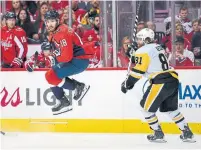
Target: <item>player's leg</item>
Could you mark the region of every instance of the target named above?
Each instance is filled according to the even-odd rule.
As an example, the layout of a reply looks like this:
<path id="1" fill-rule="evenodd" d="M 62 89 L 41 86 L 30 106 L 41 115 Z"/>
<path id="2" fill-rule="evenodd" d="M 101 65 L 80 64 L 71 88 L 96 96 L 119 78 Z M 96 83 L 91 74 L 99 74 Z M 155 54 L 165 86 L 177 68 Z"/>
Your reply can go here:
<path id="1" fill-rule="evenodd" d="M 163 96 L 164 84 L 153 84 L 149 86 L 147 90 L 143 96 L 143 98 L 140 103 L 141 107 L 143 108 L 142 111 L 144 116 L 150 127 L 154 132 L 154 134 L 151 134 L 147 136 L 147 139 L 152 142 L 166 142 L 164 138 L 164 134 L 162 130 L 160 125 L 159 124 L 158 119 L 156 115 L 156 112 L 160 106 L 163 100 Z"/>
<path id="2" fill-rule="evenodd" d="M 170 96 L 161 104 L 160 111 L 165 113 L 172 119 L 182 132 L 182 134 L 180 136 L 181 140 L 185 142 L 195 142 L 195 140 L 193 138 L 193 134 L 188 125 L 186 121 L 184 116 L 182 114 L 178 109 L 178 83 L 167 83 L 169 88 L 171 88 L 173 92 L 171 96 Z"/>
<path id="3" fill-rule="evenodd" d="M 81 73 L 82 72 L 87 69 L 89 62 L 89 60 L 83 59 L 74 59 L 70 62 L 66 63 L 60 63 L 53 68 L 56 73 L 60 79 L 63 79 L 61 83 L 57 86 L 64 88 L 65 89 L 71 90 L 75 90 L 73 99 L 78 100 L 78 101 L 82 99 L 88 90 L 89 90 L 90 86 L 85 84 L 85 83 L 80 82 L 74 79 L 70 79 L 69 76 Z"/>
<path id="4" fill-rule="evenodd" d="M 71 106 L 70 102 L 66 96 L 63 90 L 63 88 L 57 86 L 58 84 L 62 82 L 62 80 L 58 78 L 56 74 L 53 69 L 51 69 L 47 71 L 45 75 L 47 82 L 52 85 L 51 89 L 54 95 L 57 99 L 58 100 L 58 104 L 56 105 L 52 108 L 53 114 L 60 114 L 60 113 L 72 110 L 72 106 Z"/>

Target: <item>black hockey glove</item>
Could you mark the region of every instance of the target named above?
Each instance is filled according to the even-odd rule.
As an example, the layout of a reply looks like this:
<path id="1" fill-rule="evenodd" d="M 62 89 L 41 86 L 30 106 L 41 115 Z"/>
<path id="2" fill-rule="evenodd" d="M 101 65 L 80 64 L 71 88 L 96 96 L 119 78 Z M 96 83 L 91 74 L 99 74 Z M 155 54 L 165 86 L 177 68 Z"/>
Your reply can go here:
<path id="1" fill-rule="evenodd" d="M 125 80 L 121 85 L 121 90 L 123 93 L 127 93 L 127 91 L 133 88 L 135 84 L 139 79 L 137 79 L 131 76 L 129 76 L 128 79 Z"/>
<path id="2" fill-rule="evenodd" d="M 133 49 L 135 52 L 138 48 L 137 43 L 135 41 L 133 45 L 131 44 L 132 45 L 128 45 L 128 51 L 127 49 L 126 54 L 129 58 L 133 55 L 132 54 Z"/>

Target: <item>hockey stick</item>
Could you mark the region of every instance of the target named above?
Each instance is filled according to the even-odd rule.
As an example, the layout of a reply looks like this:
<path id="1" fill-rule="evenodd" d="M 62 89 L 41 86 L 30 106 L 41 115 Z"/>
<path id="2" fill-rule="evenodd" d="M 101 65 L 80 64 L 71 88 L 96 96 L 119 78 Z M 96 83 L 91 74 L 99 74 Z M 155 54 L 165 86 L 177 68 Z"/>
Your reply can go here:
<path id="1" fill-rule="evenodd" d="M 1 134 L 4 135 L 5 135 L 5 132 L 1 131 Z"/>
<path id="2" fill-rule="evenodd" d="M 137 30 L 138 21 L 139 15 L 138 17 L 139 13 L 140 5 L 140 0 L 137 7 L 137 9 L 135 21 L 133 32 L 132 44 L 130 45 L 132 45 L 130 53 L 129 64 L 127 70 L 127 79 L 130 73 L 130 69 L 132 62 L 132 56 L 133 56 L 135 51 L 133 47 L 134 47 L 134 44 L 136 40 L 136 36 Z M 126 84 L 126 79 L 125 81 L 125 86 Z"/>
<path id="3" fill-rule="evenodd" d="M 38 56 L 39 55 L 37 50 L 34 55 L 34 61 L 35 59 L 34 64 L 34 68 L 35 68 L 37 64 Z"/>

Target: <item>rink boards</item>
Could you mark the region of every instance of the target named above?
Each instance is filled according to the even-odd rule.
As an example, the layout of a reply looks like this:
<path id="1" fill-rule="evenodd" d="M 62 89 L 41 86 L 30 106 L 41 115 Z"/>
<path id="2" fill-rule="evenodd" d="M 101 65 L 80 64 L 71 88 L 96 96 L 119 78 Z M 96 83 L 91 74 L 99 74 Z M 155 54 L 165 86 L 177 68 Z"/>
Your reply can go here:
<path id="1" fill-rule="evenodd" d="M 146 90 L 147 84 L 144 86 L 146 79 L 142 79 L 134 88 L 126 94 L 121 93 L 121 84 L 126 76 L 126 70 L 89 70 L 81 74 L 72 77 L 91 85 L 91 87 L 85 98 L 80 102 L 72 100 L 73 92 L 66 92 L 73 105 L 73 111 L 57 116 L 52 115 L 51 108 L 55 104 L 55 100 L 44 77 L 45 71 L 35 71 L 34 73 L 30 73 L 23 71 L 4 71 L 0 72 L 1 84 L 1 115 L 1 129 L 7 131 L 36 132 L 87 132 L 126 133 L 140 133 L 151 132 L 141 113 L 139 104 L 143 91 L 142 89 Z M 201 70 L 193 69 L 184 70 L 180 69 L 178 71 L 181 83 L 179 89 L 179 107 L 195 133 L 201 134 L 201 74 Z M 164 131 L 168 133 L 179 133 L 179 131 L 170 119 L 165 114 L 157 113 L 162 124 Z"/>

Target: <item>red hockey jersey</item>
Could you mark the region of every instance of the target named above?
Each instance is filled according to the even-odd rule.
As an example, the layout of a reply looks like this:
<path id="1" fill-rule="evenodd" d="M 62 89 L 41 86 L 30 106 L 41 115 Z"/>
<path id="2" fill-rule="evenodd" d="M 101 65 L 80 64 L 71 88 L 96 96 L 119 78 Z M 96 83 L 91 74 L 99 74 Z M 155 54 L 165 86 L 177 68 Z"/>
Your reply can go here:
<path id="1" fill-rule="evenodd" d="M 58 62 L 67 62 L 71 61 L 73 57 L 79 58 L 82 59 L 89 59 L 91 56 L 93 52 L 91 49 L 92 48 L 85 48 L 81 39 L 76 32 L 73 31 L 73 29 L 69 28 L 67 25 L 63 24 L 59 26 L 55 32 L 51 34 L 50 41 L 54 43 L 54 49 L 53 53 L 55 53 L 55 49 L 57 51 L 56 58 Z"/>
<path id="2" fill-rule="evenodd" d="M 9 30 L 7 27 L 8 26 L 6 26 L 1 29 L 1 61 L 6 64 L 10 64 L 16 56 L 17 57 L 23 59 L 25 58 L 28 50 L 28 46 L 26 37 L 26 33 L 25 32 L 22 28 L 18 27 L 17 26 L 12 29 Z"/>

